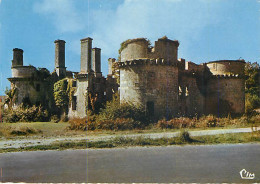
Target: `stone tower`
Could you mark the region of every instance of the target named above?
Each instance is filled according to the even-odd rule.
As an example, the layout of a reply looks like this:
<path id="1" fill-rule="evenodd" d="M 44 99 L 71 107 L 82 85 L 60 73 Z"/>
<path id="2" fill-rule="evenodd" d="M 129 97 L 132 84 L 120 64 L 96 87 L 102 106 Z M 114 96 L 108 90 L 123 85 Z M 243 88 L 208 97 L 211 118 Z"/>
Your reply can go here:
<path id="1" fill-rule="evenodd" d="M 18 48 L 14 48 L 13 50 L 13 54 L 12 67 L 19 66 L 23 66 L 23 50 Z"/>
<path id="2" fill-rule="evenodd" d="M 97 77 L 99 75 L 101 74 L 101 49 L 99 48 L 93 48 L 92 51 L 92 69 Z"/>
<path id="3" fill-rule="evenodd" d="M 109 66 L 108 76 L 109 75 L 113 75 L 113 63 L 117 62 L 116 61 L 116 59 L 114 58 L 109 58 L 108 60 Z"/>
<path id="4" fill-rule="evenodd" d="M 79 72 L 83 73 L 87 73 L 91 71 L 92 67 L 91 57 L 92 49 L 92 41 L 93 39 L 89 37 L 86 38 L 82 39 L 81 40 L 81 71 Z"/>
<path id="5" fill-rule="evenodd" d="M 60 78 L 62 78 L 66 76 L 65 57 L 65 43 L 67 43 L 63 40 L 56 40 L 54 41 L 55 45 L 55 70 L 57 74 Z"/>
<path id="6" fill-rule="evenodd" d="M 159 119 L 163 117 L 167 118 L 174 115 L 175 117 L 178 113 L 178 91 L 178 79 L 179 71 L 177 65 L 177 55 L 178 41 L 174 41 L 166 39 L 159 39 L 155 44 L 155 48 L 152 50 L 149 49 L 149 42 L 143 38 L 136 38 L 138 39 L 127 40 L 124 45 L 125 45 L 121 52 L 121 62 L 119 62 L 120 76 L 120 103 L 130 103 L 144 108 L 150 116 Z"/>

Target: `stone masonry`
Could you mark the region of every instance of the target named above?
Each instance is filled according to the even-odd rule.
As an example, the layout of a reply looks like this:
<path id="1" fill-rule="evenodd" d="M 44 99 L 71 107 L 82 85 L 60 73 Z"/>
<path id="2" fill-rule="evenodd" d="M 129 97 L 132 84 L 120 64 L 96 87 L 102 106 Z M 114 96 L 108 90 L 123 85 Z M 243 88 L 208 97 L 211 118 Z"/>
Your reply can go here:
<path id="1" fill-rule="evenodd" d="M 166 37 L 158 39 L 152 47 L 148 40 L 143 38 L 139 38 L 128 40 L 122 44 L 119 60 L 110 57 L 108 62 L 109 70 L 107 77 L 103 76 L 101 70 L 101 48 L 92 48 L 92 43 L 93 39 L 88 37 L 81 40 L 81 49 L 80 72 L 72 72 L 66 70 L 65 61 L 65 40 L 55 40 L 55 72 L 57 76 L 57 80 L 67 77 L 73 79 L 73 86 L 76 89 L 72 97 L 72 101 L 68 108 L 68 114 L 69 118 L 78 117 L 82 118 L 87 116 L 87 109 L 93 109 L 93 102 L 101 104 L 112 99 L 113 94 L 119 90 L 120 98 L 120 103 L 128 103 L 140 106 L 154 119 L 169 118 L 176 116 L 187 116 L 191 117 L 206 114 L 214 114 L 220 116 L 228 114 L 240 114 L 245 112 L 245 83 L 244 74 L 245 60 L 222 60 L 199 64 L 199 65 L 184 59 L 178 59 L 178 52 L 179 42 L 176 40 L 171 40 Z M 39 104 L 48 103 L 48 95 L 46 89 L 49 83 L 35 74 L 37 69 L 33 66 L 23 66 L 23 49 L 13 49 L 12 72 L 12 77 L 8 79 L 11 83 L 11 88 L 17 88 L 17 98 L 14 107 L 22 103 L 28 98 L 32 104 Z"/>

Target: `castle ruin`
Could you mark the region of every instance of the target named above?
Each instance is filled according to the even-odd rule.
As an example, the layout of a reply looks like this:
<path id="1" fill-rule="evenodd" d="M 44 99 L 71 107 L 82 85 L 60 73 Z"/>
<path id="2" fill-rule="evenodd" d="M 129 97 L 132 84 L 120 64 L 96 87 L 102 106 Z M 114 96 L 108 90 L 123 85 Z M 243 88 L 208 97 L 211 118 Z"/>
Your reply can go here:
<path id="1" fill-rule="evenodd" d="M 230 113 L 235 114 L 242 114 L 245 110 L 245 85 L 244 72 L 245 60 L 222 60 L 205 63 L 199 65 L 182 59 L 178 59 L 178 52 L 179 42 L 164 37 L 157 40 L 152 47 L 148 40 L 143 38 L 132 39 L 126 41 L 121 44 L 119 59 L 109 58 L 109 71 L 107 77 L 103 76 L 101 70 L 101 48 L 92 48 L 92 38 L 87 38 L 81 39 L 81 51 L 80 72 L 72 72 L 67 70 L 65 64 L 65 41 L 61 40 L 55 40 L 55 70 L 56 81 L 66 77 L 74 79 L 73 86 L 76 89 L 68 109 L 68 115 L 70 118 L 75 117 L 87 117 L 87 109 L 91 108 L 91 99 L 94 98 L 99 104 L 111 99 L 114 92 L 119 91 L 121 103 L 128 103 L 137 105 L 143 107 L 150 116 L 156 119 L 165 118 L 169 118 L 175 116 L 199 116 L 205 114 L 214 114 L 220 116 Z M 44 104 L 48 106 L 50 96 L 48 88 L 50 88 L 48 81 L 42 76 L 37 75 L 37 69 L 32 66 L 23 66 L 23 50 L 19 49 L 13 49 L 12 72 L 12 77 L 7 79 L 11 82 L 11 88 L 17 90 L 17 98 L 14 104 L 14 107 L 19 105 L 27 99 L 32 104 Z"/>

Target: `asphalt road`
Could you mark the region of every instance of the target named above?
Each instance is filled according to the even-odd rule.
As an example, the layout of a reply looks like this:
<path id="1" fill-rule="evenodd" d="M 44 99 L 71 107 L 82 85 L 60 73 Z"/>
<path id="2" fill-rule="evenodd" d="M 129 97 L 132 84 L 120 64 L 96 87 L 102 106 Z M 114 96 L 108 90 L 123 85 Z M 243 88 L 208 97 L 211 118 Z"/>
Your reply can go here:
<path id="1" fill-rule="evenodd" d="M 0 181 L 5 182 L 198 182 L 256 182 L 260 182 L 260 162 L 259 158 L 260 148 L 260 144 L 236 144 L 232 145 L 217 145 L 195 146 L 180 146 L 158 147 L 140 147 L 113 149 L 70 150 L 62 151 L 48 151 L 26 152 L 8 153 L 0 154 Z M 239 173 L 243 169 L 255 174 L 254 180 L 242 180 Z"/>

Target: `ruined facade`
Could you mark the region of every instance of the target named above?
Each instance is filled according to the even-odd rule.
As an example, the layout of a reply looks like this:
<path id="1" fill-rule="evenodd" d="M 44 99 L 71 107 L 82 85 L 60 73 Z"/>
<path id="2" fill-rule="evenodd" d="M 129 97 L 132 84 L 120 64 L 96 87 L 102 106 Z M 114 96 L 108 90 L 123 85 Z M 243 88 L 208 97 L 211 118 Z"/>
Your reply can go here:
<path id="1" fill-rule="evenodd" d="M 49 85 L 44 75 L 45 70 L 48 74 L 47 69 L 43 68 L 38 69 L 33 66 L 24 66 L 23 63 L 23 50 L 21 49 L 16 48 L 14 49 L 13 50 L 13 57 L 11 69 L 12 71 L 12 77 L 7 79 L 11 82 L 11 89 L 16 91 L 15 92 L 15 97 L 13 105 L 13 107 L 16 107 L 22 103 L 24 104 L 33 105 L 39 105 L 41 104 L 45 106 L 48 106 L 49 100 L 49 96 L 48 91 Z M 39 72 L 42 71 L 44 72 Z"/>
<path id="2" fill-rule="evenodd" d="M 102 74 L 101 69 L 101 48 L 92 48 L 92 38 L 81 39 L 81 59 L 80 72 L 74 72 L 66 70 L 65 59 L 65 40 L 55 40 L 55 57 L 54 61 L 55 65 L 54 71 L 51 75 L 48 70 L 44 68 L 36 68 L 33 66 L 23 66 L 23 49 L 13 49 L 12 72 L 12 77 L 7 79 L 11 82 L 11 89 L 15 91 L 15 97 L 13 105 L 13 109 L 22 104 L 35 105 L 42 105 L 47 108 L 53 108 L 51 102 L 53 99 L 53 84 L 59 80 L 66 78 L 73 82 L 71 87 L 75 89 L 70 99 L 67 111 L 69 118 L 78 117 L 82 118 L 87 116 L 87 110 L 89 109 L 93 110 L 97 104 L 102 104 L 106 101 L 112 98 L 113 93 L 117 92 L 118 86 L 115 79 L 109 74 L 106 79 Z"/>
<path id="3" fill-rule="evenodd" d="M 76 77 L 76 90 L 72 98 L 73 98 L 71 105 L 69 108 L 69 114 L 68 114 L 70 118 L 74 117 L 78 117 L 82 118 L 87 116 L 87 110 L 90 109 L 95 111 L 95 108 L 98 108 L 102 104 L 108 100 L 112 100 L 112 95 L 117 91 L 118 87 L 115 79 L 109 74 L 106 79 L 102 74 L 101 69 L 101 48 L 92 48 L 92 38 L 87 38 L 81 39 L 81 67 L 79 72 Z"/>
<path id="4" fill-rule="evenodd" d="M 212 114 L 221 115 L 230 113 L 239 114 L 244 113 L 245 99 L 244 60 L 228 60 L 214 61 L 198 65 L 194 63 L 185 61 L 184 59 L 177 59 L 179 42 L 171 40 L 166 37 L 164 37 L 155 42 L 154 47 L 150 47 L 149 43 L 146 39 L 140 38 L 126 41 L 123 45 L 121 52 L 121 60 L 118 64 L 120 69 L 120 101 L 123 102 L 133 103 L 144 107 L 149 114 L 157 119 L 165 117 L 169 118 L 173 116 L 195 116 L 205 114 Z"/>
<path id="5" fill-rule="evenodd" d="M 81 39 L 81 51 L 80 72 L 72 72 L 66 70 L 65 59 L 65 41 L 61 40 L 55 40 L 55 66 L 54 73 L 56 77 L 56 81 L 63 78 L 70 78 L 73 82 L 72 86 L 75 90 L 70 99 L 68 110 L 68 117 L 86 117 L 88 109 L 96 110 L 94 104 L 104 104 L 104 102 L 111 99 L 113 94 L 118 90 L 120 94 L 120 102 L 134 104 L 143 107 L 150 116 L 159 119 L 164 117 L 169 118 L 175 116 L 199 116 L 205 114 L 212 114 L 221 115 L 230 113 L 239 114 L 244 113 L 245 101 L 245 97 L 244 60 L 227 60 L 213 61 L 199 65 L 178 58 L 178 52 L 179 42 L 164 37 L 157 40 L 152 48 L 146 39 L 142 38 L 132 39 L 122 43 L 121 47 L 119 60 L 112 58 L 108 59 L 109 71 L 107 77 L 103 76 L 101 70 L 101 48 L 92 48 L 92 38 L 87 38 Z M 48 104 L 50 94 L 46 89 L 51 88 L 48 80 L 41 76 L 37 75 L 37 69 L 32 66 L 23 66 L 23 50 L 19 49 L 13 49 L 12 72 L 12 76 L 9 80 L 12 88 L 17 90 L 17 98 L 14 107 L 29 99 L 30 103 L 35 104 Z"/>

